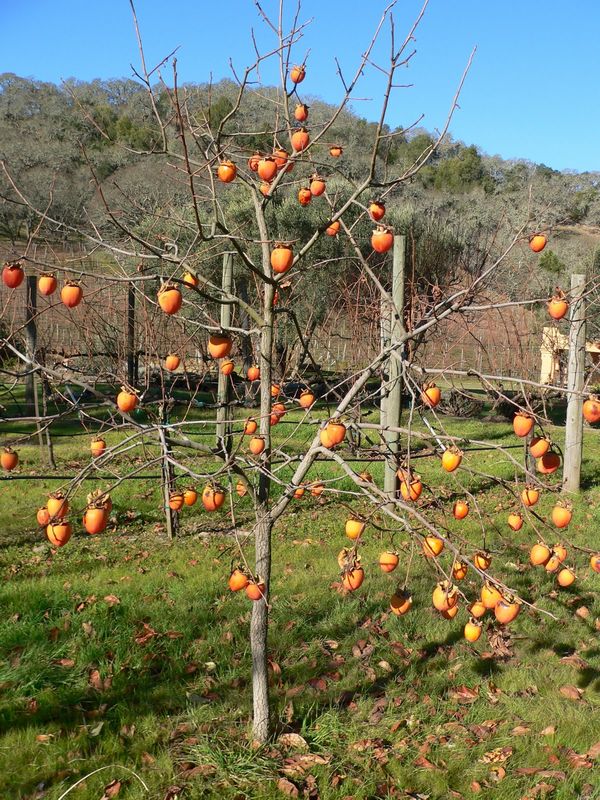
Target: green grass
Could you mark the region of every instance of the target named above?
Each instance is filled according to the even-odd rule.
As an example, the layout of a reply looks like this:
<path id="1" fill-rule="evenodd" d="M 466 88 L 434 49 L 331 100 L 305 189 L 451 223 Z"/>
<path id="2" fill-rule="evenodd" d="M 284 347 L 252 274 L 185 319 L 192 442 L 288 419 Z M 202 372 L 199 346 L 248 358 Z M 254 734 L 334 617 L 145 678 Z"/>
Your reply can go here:
<path id="1" fill-rule="evenodd" d="M 288 749 L 276 740 L 257 751 L 250 742 L 249 600 L 227 592 L 226 579 L 239 548 L 231 535 L 200 536 L 196 533 L 230 529 L 229 511 L 209 516 L 197 506 L 184 512 L 182 536 L 172 544 L 165 539 L 159 490 L 148 480 L 123 484 L 114 491 L 114 516 L 106 534 L 89 538 L 78 530 L 69 544 L 53 554 L 39 534 L 33 517 L 47 490 L 65 481 L 1 481 L 0 486 L 0 576 L 0 797 L 58 799 L 72 784 L 95 769 L 108 766 L 68 796 L 96 800 L 113 779 L 123 780 L 118 798 L 163 800 L 170 786 L 182 786 L 181 798 L 284 798 L 282 777 L 294 783 L 302 795 L 328 800 L 412 797 L 514 800 L 543 795 L 540 783 L 555 787 L 552 799 L 598 798 L 598 760 L 576 759 L 600 740 L 599 577 L 586 568 L 584 554 L 569 556 L 580 568 L 574 587 L 556 593 L 552 577 L 524 566 L 534 534 L 529 524 L 510 536 L 503 519 L 514 500 L 480 472 L 511 478 L 513 467 L 493 451 L 469 453 L 464 462 L 477 472 L 440 477 L 439 463 L 428 458 L 417 464 L 427 487 L 423 501 L 438 497 L 442 506 L 427 511 L 433 520 L 444 521 L 469 553 L 482 544 L 482 530 L 475 511 L 462 523 L 446 517 L 454 497 L 469 489 L 486 515 L 486 543 L 493 554 L 492 572 L 558 617 L 558 622 L 524 610 L 511 628 L 511 658 L 495 658 L 486 633 L 474 647 L 462 640 L 465 609 L 451 622 L 436 616 L 429 603 L 435 574 L 420 555 L 413 560 L 409 584 L 415 600 L 412 611 L 402 619 L 388 615 L 388 600 L 398 580 L 377 570 L 377 555 L 392 539 L 402 552 L 401 571 L 409 558 L 404 535 L 379 514 L 371 521 L 361 552 L 367 575 L 363 588 L 349 597 L 338 593 L 336 554 L 346 544 L 342 525 L 346 514 L 333 494 L 296 501 L 275 530 L 270 647 L 273 710 L 277 731 L 302 735 L 306 752 Z M 600 453 L 595 432 L 587 432 L 583 498 L 577 502 L 568 537 L 574 544 L 598 546 Z M 510 426 L 474 421 L 447 420 L 449 433 L 514 445 Z M 56 439 L 56 456 L 60 474 L 72 474 L 87 463 L 87 437 Z M 273 430 L 298 452 L 315 431 L 280 425 Z M 38 446 L 20 446 L 20 474 L 40 472 Z M 250 502 L 236 499 L 236 522 L 242 529 L 251 523 Z M 140 454 L 133 450 L 118 460 L 116 470 L 130 471 Z M 319 463 L 313 477 L 338 478 L 334 465 Z M 553 500 L 548 492 L 540 502 L 540 516 L 547 519 Z M 470 574 L 464 584 L 465 594 L 474 596 L 479 586 Z M 572 699 L 559 691 L 566 685 L 582 690 L 580 699 Z M 502 748 L 509 758 L 497 765 L 485 761 Z M 148 792 L 118 765 L 134 770 L 150 788 Z M 366 513 L 366 504 L 348 495 L 343 502 Z M 368 468 L 381 485 L 382 466 L 376 463 Z M 352 483 L 345 477 L 333 485 L 351 491 Z M 189 464 L 213 464 L 192 454 Z M 574 613 L 584 605 L 590 613 L 583 619 Z M 73 504 L 80 509 L 85 503 L 80 492 Z"/>

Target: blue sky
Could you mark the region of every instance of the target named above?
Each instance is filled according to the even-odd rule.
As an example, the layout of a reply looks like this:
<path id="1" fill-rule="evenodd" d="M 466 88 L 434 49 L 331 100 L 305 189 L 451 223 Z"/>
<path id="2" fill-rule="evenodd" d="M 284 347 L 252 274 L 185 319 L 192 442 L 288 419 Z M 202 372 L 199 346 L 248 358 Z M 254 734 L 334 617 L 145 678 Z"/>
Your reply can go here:
<path id="1" fill-rule="evenodd" d="M 478 145 L 486 153 L 541 162 L 556 169 L 600 170 L 599 134 L 600 126 L 600 47 L 600 2 L 596 0 L 432 0 L 416 38 L 417 55 L 400 75 L 401 82 L 415 85 L 394 93 L 388 118 L 391 125 L 409 125 L 422 113 L 424 126 L 431 130 L 442 126 L 459 78 L 474 45 L 478 51 L 450 129 L 455 138 Z M 81 79 L 131 77 L 131 63 L 140 64 L 128 0 L 0 0 L 3 38 L 0 70 L 55 82 L 72 76 Z M 249 30 L 254 26 L 259 43 L 269 47 L 273 43 L 251 0 L 137 0 L 136 6 L 149 63 L 154 64 L 177 46 L 180 81 L 202 81 L 229 76 L 229 56 L 241 70 L 253 59 Z M 341 95 L 333 56 L 338 56 L 345 71 L 352 72 L 386 3 L 375 0 L 349 0 L 339 3 L 304 0 L 300 20 L 314 19 L 295 51 L 300 62 L 309 47 L 308 75 L 301 87 L 306 93 L 334 103 Z M 354 110 L 370 119 L 378 116 L 382 77 L 371 68 L 355 93 Z M 420 0 L 399 0 L 395 14 L 398 39 L 421 6 Z M 375 54 L 384 65 L 389 42 L 386 32 Z M 275 82 L 275 70 L 265 66 L 262 81 Z M 265 11 L 276 12 L 278 0 L 262 0 Z"/>

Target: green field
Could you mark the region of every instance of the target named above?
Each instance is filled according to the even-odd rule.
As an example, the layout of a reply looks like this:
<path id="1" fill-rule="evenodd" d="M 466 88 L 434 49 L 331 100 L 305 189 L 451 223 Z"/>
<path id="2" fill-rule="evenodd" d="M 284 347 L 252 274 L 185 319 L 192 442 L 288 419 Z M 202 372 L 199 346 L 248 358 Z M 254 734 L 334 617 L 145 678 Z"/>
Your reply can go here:
<path id="1" fill-rule="evenodd" d="M 600 623 L 599 576 L 589 571 L 587 556 L 570 548 L 569 561 L 578 566 L 578 579 L 572 588 L 557 591 L 553 577 L 527 566 L 527 552 L 536 537 L 528 523 L 515 535 L 504 522 L 514 500 L 487 476 L 512 477 L 514 469 L 498 451 L 468 452 L 458 477 L 442 475 L 437 459 L 423 460 L 424 506 L 437 497 L 442 506 L 427 513 L 439 520 L 467 485 L 482 511 L 493 516 L 484 526 L 494 574 L 559 619 L 524 610 L 503 639 L 492 624 L 475 646 L 463 641 L 464 607 L 453 621 L 443 620 L 430 606 L 435 574 L 418 552 L 412 560 L 409 584 L 415 602 L 409 615 L 399 619 L 388 613 L 389 598 L 397 584 L 396 575 L 383 575 L 376 565 L 378 553 L 393 541 L 400 551 L 402 578 L 412 549 L 405 536 L 380 513 L 373 518 L 361 550 L 367 576 L 362 588 L 350 597 L 340 593 L 336 554 L 345 544 L 343 502 L 357 511 L 368 509 L 330 463 L 318 463 L 310 476 L 334 480 L 330 485 L 349 492 L 295 501 L 275 530 L 270 646 L 275 734 L 270 746 L 254 750 L 249 739 L 250 696 L 249 601 L 227 591 L 226 580 L 252 521 L 250 502 L 235 496 L 233 520 L 227 503 L 219 514 L 206 514 L 199 504 L 181 515 L 181 536 L 167 541 L 158 482 L 150 478 L 122 483 L 113 492 L 114 510 L 106 534 L 87 537 L 73 513 L 76 533 L 67 546 L 53 553 L 35 523 L 35 512 L 49 490 L 66 483 L 64 478 L 33 481 L 10 478 L 0 481 L 0 568 L 2 573 L 0 637 L 0 798 L 57 798 L 92 770 L 107 766 L 67 795 L 74 798 L 182 799 L 303 797 L 330 800 L 381 798 L 487 798 L 501 800 L 547 797 L 563 800 L 600 797 Z M 575 545 L 599 548 L 600 452 L 596 431 L 586 432 L 583 493 L 576 503 L 568 538 Z M 59 475 L 73 475 L 88 463 L 89 434 L 79 436 L 79 423 L 68 419 L 56 427 L 55 454 Z M 449 433 L 514 445 L 509 424 L 444 419 Z M 84 485 L 86 490 L 111 485 L 108 472 L 127 473 L 153 455 L 153 444 L 137 445 Z M 296 411 L 274 430 L 289 451 L 300 450 L 315 428 L 298 428 Z M 482 523 L 473 511 L 466 521 L 447 523 L 467 549 L 482 546 Z M 41 463 L 38 444 L 21 445 L 18 475 L 51 474 Z M 211 459 L 192 454 L 182 460 L 198 472 L 215 468 Z M 210 428 L 201 429 L 201 411 L 189 434 L 210 442 Z M 554 497 L 547 491 L 538 505 L 540 518 L 547 519 Z M 4 442 L 19 436 L 24 425 L 3 426 Z M 479 588 L 469 575 L 462 588 L 471 597 Z M 368 468 L 381 486 L 382 466 L 376 463 Z M 83 491 L 72 501 L 76 510 L 86 505 Z M 109 433 L 109 446 L 126 434 Z"/>

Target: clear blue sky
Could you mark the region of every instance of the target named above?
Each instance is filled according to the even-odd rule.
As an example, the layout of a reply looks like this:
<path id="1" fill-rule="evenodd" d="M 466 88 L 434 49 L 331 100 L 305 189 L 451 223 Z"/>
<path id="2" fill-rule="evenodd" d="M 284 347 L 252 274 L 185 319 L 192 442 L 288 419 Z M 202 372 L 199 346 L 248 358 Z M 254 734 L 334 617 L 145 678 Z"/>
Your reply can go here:
<path id="1" fill-rule="evenodd" d="M 559 169 L 600 170 L 600 47 L 600 0 L 432 0 L 417 36 L 417 53 L 408 70 L 401 72 L 401 81 L 415 86 L 395 93 L 388 118 L 391 125 L 408 125 L 421 113 L 426 114 L 422 124 L 431 130 L 443 124 L 458 79 L 474 45 L 478 50 L 450 131 L 456 138 L 479 145 L 487 154 L 524 158 Z M 139 62 L 128 0 L 0 0 L 2 27 L 1 70 L 53 82 L 73 76 L 80 79 L 131 77 L 130 64 Z M 254 25 L 260 43 L 272 43 L 251 0 L 138 0 L 136 5 L 149 63 L 155 63 L 177 46 L 180 80 L 199 82 L 229 76 L 228 57 L 241 69 L 253 58 L 249 30 Z M 339 3 L 305 0 L 300 19 L 314 19 L 296 50 L 299 62 L 310 47 L 309 73 L 301 88 L 332 103 L 341 97 L 333 59 L 337 54 L 344 68 L 351 72 L 385 4 L 380 0 L 347 0 Z M 371 68 L 355 94 L 364 100 L 354 102 L 354 110 L 370 119 L 377 117 L 380 76 Z M 400 0 L 395 15 L 399 37 L 422 4 L 419 0 Z M 264 68 L 262 80 L 271 83 L 277 78 L 274 70 Z M 275 12 L 278 0 L 263 0 L 264 9 Z M 388 48 L 382 42 L 376 54 L 383 63 Z"/>

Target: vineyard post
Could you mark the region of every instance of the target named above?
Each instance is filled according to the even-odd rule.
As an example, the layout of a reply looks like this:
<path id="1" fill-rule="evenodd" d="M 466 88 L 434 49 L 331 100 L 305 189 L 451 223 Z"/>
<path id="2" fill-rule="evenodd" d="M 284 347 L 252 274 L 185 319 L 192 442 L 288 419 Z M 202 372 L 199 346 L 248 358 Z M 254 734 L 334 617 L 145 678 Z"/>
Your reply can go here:
<path id="1" fill-rule="evenodd" d="M 398 488 L 397 468 L 397 455 L 400 450 L 400 435 L 398 429 L 401 423 L 402 397 L 403 382 L 402 377 L 402 363 L 396 350 L 392 350 L 388 359 L 386 372 L 389 386 L 385 400 L 385 422 L 386 428 L 384 432 L 388 458 L 385 463 L 384 482 L 384 490 L 391 498 L 395 498 Z M 404 319 L 404 293 L 406 240 L 404 235 L 395 235 L 393 250 L 392 285 L 392 297 L 393 303 L 390 315 L 390 345 L 398 344 L 405 334 Z"/>
<path id="2" fill-rule="evenodd" d="M 571 298 L 567 379 L 567 388 L 568 392 L 565 443 L 563 491 L 569 493 L 579 492 L 583 439 L 583 418 L 582 414 L 583 400 L 582 394 L 585 375 L 586 335 L 586 319 L 584 295 L 585 287 L 585 274 L 571 274 Z"/>
<path id="3" fill-rule="evenodd" d="M 219 450 L 230 451 L 231 445 L 231 411 L 229 402 L 231 378 L 220 371 L 218 375 L 216 430 L 216 445 Z M 223 257 L 222 280 L 222 291 L 223 299 L 228 301 L 220 304 L 220 324 L 222 329 L 227 331 L 231 324 L 231 304 L 227 299 L 231 295 L 233 279 L 233 253 L 225 253 Z"/>

